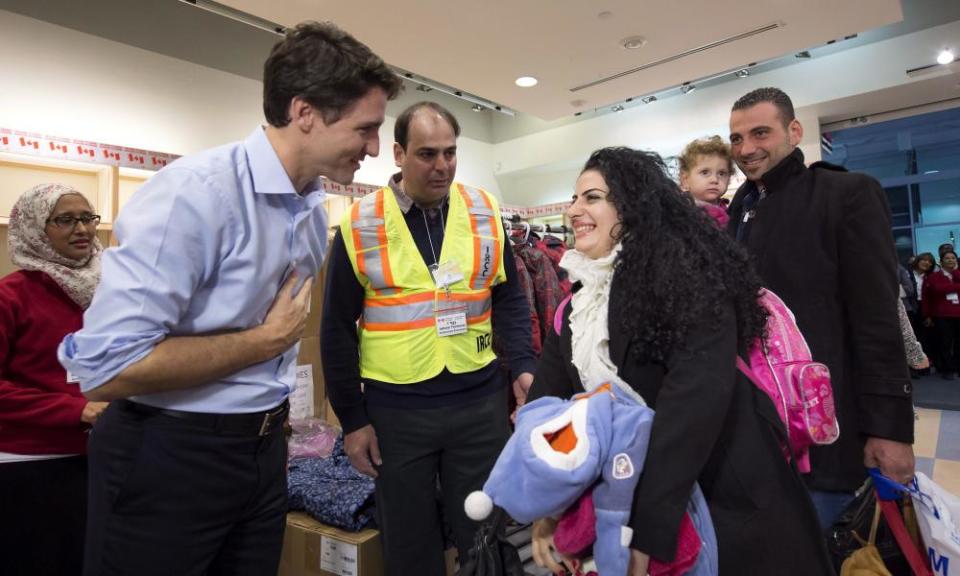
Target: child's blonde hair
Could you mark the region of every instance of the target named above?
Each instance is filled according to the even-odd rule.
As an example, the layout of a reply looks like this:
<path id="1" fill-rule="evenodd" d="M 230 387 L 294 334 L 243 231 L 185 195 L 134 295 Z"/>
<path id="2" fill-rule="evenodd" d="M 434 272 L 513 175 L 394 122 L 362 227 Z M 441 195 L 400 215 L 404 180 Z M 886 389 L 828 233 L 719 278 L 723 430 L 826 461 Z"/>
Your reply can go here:
<path id="1" fill-rule="evenodd" d="M 679 166 L 681 171 L 688 172 L 696 165 L 699 156 L 717 156 L 727 160 L 729 171 L 733 174 L 734 166 L 730 146 L 724 142 L 720 136 L 716 135 L 707 138 L 697 139 L 691 142 L 684 148 L 679 157 Z"/>

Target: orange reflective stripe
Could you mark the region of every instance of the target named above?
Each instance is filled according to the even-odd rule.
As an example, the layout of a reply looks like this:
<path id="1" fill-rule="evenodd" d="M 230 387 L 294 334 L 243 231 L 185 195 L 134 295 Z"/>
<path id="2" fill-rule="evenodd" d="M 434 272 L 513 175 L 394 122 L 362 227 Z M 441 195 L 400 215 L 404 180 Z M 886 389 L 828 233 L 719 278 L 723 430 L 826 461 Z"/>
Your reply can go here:
<path id="1" fill-rule="evenodd" d="M 458 183 L 458 189 L 466 206 L 468 214 L 467 214 L 473 236 L 474 249 L 473 252 L 473 270 L 472 270 L 469 284 L 472 288 L 476 285 L 476 281 L 480 271 L 481 247 L 479 239 L 479 235 L 474 216 L 470 214 L 470 210 L 473 206 L 472 200 L 469 193 L 465 190 L 463 185 Z"/>
<path id="2" fill-rule="evenodd" d="M 377 229 L 379 242 L 381 246 L 380 252 L 384 281 L 387 286 L 395 286 L 392 274 L 392 271 L 388 255 L 387 246 L 386 223 L 384 212 L 384 191 L 381 189 L 378 193 L 375 210 L 376 216 L 385 222 Z M 376 292 L 380 294 L 381 290 Z"/>
<path id="3" fill-rule="evenodd" d="M 381 331 L 394 332 L 401 331 L 422 329 L 431 327 L 435 325 L 435 320 L 432 318 L 428 318 L 409 322 L 385 323 L 366 322 L 363 329 L 370 331 Z"/>
<path id="4" fill-rule="evenodd" d="M 488 320 L 491 316 L 492 310 L 487 310 L 486 312 L 478 316 L 472 317 L 467 317 L 467 324 L 475 324 L 482 323 Z"/>

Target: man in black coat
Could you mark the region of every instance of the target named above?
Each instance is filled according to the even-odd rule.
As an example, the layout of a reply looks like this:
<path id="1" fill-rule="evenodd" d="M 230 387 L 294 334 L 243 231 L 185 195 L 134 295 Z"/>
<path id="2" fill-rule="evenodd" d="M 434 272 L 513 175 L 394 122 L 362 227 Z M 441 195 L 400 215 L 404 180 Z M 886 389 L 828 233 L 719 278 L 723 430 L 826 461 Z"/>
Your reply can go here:
<path id="1" fill-rule="evenodd" d="M 879 467 L 886 476 L 902 482 L 908 481 L 914 473 L 912 391 L 898 319 L 897 260 L 891 233 L 890 214 L 884 191 L 874 178 L 819 161 L 807 168 L 798 145 L 804 134 L 789 97 L 777 88 L 759 88 L 740 98 L 733 106 L 730 120 L 732 155 L 747 178 L 731 202 L 729 232 L 749 250 L 765 286 L 781 297 L 793 312 L 816 360 L 830 368 L 841 435 L 836 443 L 811 450 L 812 472 L 806 480 L 823 525 L 830 525 L 865 478 L 865 467 Z"/>

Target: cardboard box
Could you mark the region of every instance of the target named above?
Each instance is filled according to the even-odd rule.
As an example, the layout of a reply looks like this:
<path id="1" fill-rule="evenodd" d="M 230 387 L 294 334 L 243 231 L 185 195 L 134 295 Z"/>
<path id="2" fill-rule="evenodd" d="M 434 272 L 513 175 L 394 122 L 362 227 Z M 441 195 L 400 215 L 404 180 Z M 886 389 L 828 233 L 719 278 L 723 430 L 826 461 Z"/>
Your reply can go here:
<path id="1" fill-rule="evenodd" d="M 323 524 L 300 512 L 288 513 L 279 576 L 382 576 L 384 569 L 382 549 L 379 531 L 370 529 L 356 533 L 346 532 Z"/>
<path id="2" fill-rule="evenodd" d="M 324 418 L 326 414 L 326 395 L 322 369 L 319 336 L 301 339 L 297 365 L 298 389 L 291 398 L 292 412 L 296 412 L 299 405 L 303 402 L 312 402 L 312 415 L 319 418 Z M 299 387 L 307 384 L 305 380 L 309 381 L 309 389 L 305 397 L 301 395 Z"/>

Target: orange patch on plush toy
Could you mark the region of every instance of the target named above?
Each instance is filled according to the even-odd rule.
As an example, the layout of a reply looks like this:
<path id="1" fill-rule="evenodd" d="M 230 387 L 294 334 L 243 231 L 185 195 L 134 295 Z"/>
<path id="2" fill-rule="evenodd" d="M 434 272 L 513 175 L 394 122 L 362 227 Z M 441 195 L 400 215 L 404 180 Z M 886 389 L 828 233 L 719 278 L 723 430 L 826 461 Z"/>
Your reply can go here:
<path id="1" fill-rule="evenodd" d="M 567 424 L 562 428 L 555 432 L 543 435 L 555 451 L 567 454 L 574 450 L 578 440 L 572 424 Z"/>

